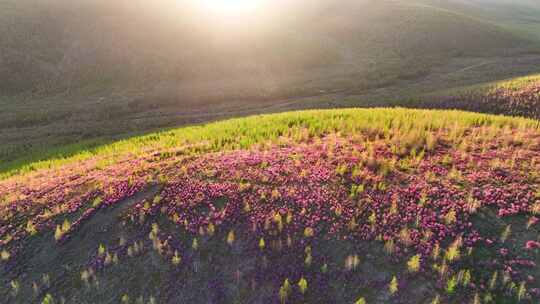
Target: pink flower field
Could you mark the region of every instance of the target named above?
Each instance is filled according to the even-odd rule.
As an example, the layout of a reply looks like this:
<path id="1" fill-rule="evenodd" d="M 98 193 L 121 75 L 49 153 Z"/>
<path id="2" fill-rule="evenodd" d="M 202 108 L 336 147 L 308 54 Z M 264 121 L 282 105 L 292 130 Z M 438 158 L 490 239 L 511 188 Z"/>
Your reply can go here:
<path id="1" fill-rule="evenodd" d="M 62 166 L 62 170 L 44 169 L 0 181 L 1 300 L 7 303 L 37 303 L 48 297 L 60 303 L 444 303 L 537 303 L 540 299 L 540 133 L 537 129 L 495 128 L 472 126 L 464 129 L 443 128 L 422 133 L 334 132 L 314 136 L 306 131 L 297 136 L 285 136 L 244 149 L 199 153 L 186 150 L 154 151 L 120 157 L 108 164 L 98 157 Z"/>
<path id="2" fill-rule="evenodd" d="M 469 89 L 463 92 L 438 97 L 435 105 L 431 104 L 431 107 L 444 108 L 458 108 L 478 112 L 511 115 L 528 117 L 540 119 L 540 79 L 536 77 L 537 80 L 531 80 L 522 84 L 509 84 L 516 87 L 501 86 L 486 91 L 482 90 Z"/>

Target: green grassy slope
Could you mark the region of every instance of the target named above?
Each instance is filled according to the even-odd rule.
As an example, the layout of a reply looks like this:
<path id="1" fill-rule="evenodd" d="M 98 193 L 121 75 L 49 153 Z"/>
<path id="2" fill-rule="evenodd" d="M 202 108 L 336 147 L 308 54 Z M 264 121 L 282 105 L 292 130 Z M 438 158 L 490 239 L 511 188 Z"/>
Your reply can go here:
<path id="1" fill-rule="evenodd" d="M 454 124 L 464 128 L 480 124 L 500 126 L 510 125 L 525 128 L 538 128 L 539 122 L 534 120 L 513 118 L 501 116 L 489 116 L 457 111 L 441 111 L 390 109 L 378 110 L 358 109 L 356 110 L 344 110 L 293 112 L 280 114 L 253 116 L 188 127 L 166 130 L 142 136 L 137 136 L 112 143 L 91 142 L 64 146 L 48 150 L 44 149 L 35 154 L 20 158 L 15 161 L 2 163 L 0 169 L 3 178 L 40 169 L 56 169 L 66 163 L 73 163 L 95 157 L 111 160 L 120 159 L 127 155 L 142 153 L 146 151 L 165 151 L 179 147 L 188 147 L 193 146 L 195 151 L 205 152 L 248 148 L 261 142 L 277 140 L 279 136 L 290 131 L 291 127 L 306 129 L 309 133 L 322 134 L 341 129 L 345 130 L 366 128 L 385 131 L 394 124 L 423 129 L 441 128 Z"/>

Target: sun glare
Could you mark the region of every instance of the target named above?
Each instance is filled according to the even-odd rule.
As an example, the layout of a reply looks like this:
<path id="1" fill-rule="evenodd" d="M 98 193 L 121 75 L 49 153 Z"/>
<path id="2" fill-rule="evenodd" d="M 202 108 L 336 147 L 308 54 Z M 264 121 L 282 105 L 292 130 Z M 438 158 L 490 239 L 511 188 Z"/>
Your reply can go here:
<path id="1" fill-rule="evenodd" d="M 263 0 L 199 0 L 204 9 L 211 11 L 214 13 L 230 15 L 251 13 L 255 11 L 261 7 Z"/>

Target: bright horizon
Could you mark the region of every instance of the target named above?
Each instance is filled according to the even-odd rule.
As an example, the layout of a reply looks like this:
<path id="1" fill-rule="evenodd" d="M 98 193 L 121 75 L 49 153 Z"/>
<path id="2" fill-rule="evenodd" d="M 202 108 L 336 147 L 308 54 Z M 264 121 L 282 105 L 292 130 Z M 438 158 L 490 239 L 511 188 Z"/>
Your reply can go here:
<path id="1" fill-rule="evenodd" d="M 229 15 L 227 16 L 236 15 L 247 14 L 252 13 L 261 9 L 263 5 L 268 1 L 264 0 L 200 0 L 198 5 L 201 5 L 202 9 L 207 10 L 215 14 L 224 15 Z"/>

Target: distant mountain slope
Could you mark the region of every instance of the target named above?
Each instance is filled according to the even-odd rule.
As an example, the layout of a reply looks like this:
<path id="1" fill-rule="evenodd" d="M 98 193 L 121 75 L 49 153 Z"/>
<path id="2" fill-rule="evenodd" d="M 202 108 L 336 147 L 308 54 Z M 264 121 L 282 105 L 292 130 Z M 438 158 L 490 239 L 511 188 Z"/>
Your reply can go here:
<path id="1" fill-rule="evenodd" d="M 456 88 L 439 92 L 433 93 L 425 97 L 425 102 L 433 107 L 439 108 L 464 109 L 471 111 L 520 116 L 535 118 L 540 120 L 540 74 L 523 77 L 514 78 L 502 81 L 484 83 L 476 85 Z"/>
<path id="2" fill-rule="evenodd" d="M 310 69 L 330 69 L 340 64 L 355 65 L 355 72 L 381 71 L 399 69 L 415 58 L 445 57 L 453 55 L 479 53 L 516 46 L 521 42 L 511 35 L 489 24 L 449 11 L 440 10 L 435 7 L 421 7 L 410 1 L 318 1 L 296 6 L 284 4 L 282 9 L 272 10 L 262 18 L 246 18 L 231 26 L 230 20 L 218 20 L 194 9 L 190 2 L 162 0 L 154 4 L 138 1 L 76 1 L 58 0 L 45 2 L 34 0 L 7 0 L 1 2 L 0 69 L 0 91 L 5 95 L 30 90 L 42 92 L 64 91 L 94 83 L 105 85 L 111 82 L 139 80 L 157 82 L 162 80 L 187 81 L 195 79 L 218 79 L 248 75 L 259 77 L 281 78 L 280 74 L 302 73 Z"/>
<path id="3" fill-rule="evenodd" d="M 426 2 L 434 3 L 436 5 L 458 11 L 487 20 L 516 33 L 526 38 L 533 39 L 540 41 L 540 2 L 535 0 L 518 0 L 514 1 L 500 0 L 426 0 Z"/>

